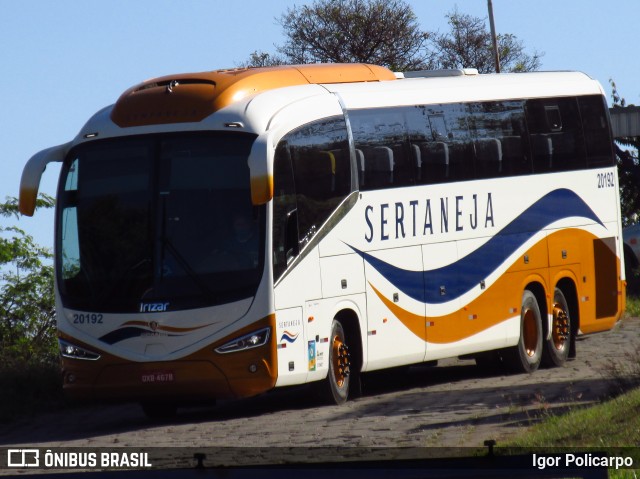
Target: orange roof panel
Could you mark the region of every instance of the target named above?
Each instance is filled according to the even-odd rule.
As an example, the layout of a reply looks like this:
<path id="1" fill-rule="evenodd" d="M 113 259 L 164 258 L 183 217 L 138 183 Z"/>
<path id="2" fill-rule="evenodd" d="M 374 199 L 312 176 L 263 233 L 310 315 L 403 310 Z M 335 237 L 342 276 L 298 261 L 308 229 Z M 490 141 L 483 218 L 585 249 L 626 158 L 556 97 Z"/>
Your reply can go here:
<path id="1" fill-rule="evenodd" d="M 112 121 L 121 127 L 125 127 L 186 122 L 198 122 L 215 112 L 245 97 L 262 91 L 289 86 L 306 84 L 343 83 L 395 80 L 395 75 L 388 69 L 374 65 L 358 64 L 310 64 L 280 66 L 257 68 L 246 68 L 167 76 L 147 81 L 133 87 L 124 92 L 118 100 L 111 114 Z"/>

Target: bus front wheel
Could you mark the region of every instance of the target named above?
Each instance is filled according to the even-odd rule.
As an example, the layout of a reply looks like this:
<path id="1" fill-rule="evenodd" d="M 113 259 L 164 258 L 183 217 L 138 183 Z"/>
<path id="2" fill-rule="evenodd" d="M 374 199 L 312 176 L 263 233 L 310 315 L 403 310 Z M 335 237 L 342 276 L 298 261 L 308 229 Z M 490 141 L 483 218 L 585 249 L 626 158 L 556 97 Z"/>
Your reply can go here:
<path id="1" fill-rule="evenodd" d="M 515 372 L 521 372 L 532 373 L 538 369 L 542 358 L 543 346 L 543 338 L 542 319 L 540 309 L 535 295 L 529 290 L 525 290 L 522 297 L 522 301 L 520 325 L 520 337 L 517 346 L 510 349 L 510 356 L 509 361 L 510 365 Z"/>
<path id="2" fill-rule="evenodd" d="M 345 336 L 344 329 L 340 321 L 334 319 L 332 324 L 330 340 L 330 357 L 328 374 L 324 386 L 327 399 L 337 404 L 342 404 L 346 402 L 349 395 L 349 391 L 351 368 L 351 358 Z"/>

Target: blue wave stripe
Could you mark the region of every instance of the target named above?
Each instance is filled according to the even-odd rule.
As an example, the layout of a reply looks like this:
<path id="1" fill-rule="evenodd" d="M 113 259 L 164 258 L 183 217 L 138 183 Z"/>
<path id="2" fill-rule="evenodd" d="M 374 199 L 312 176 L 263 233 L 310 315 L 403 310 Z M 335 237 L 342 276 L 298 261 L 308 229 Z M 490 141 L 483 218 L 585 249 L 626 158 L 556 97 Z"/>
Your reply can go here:
<path id="1" fill-rule="evenodd" d="M 422 271 L 408 271 L 387 263 L 349 245 L 357 253 L 384 277 L 403 293 L 417 301 L 434 304 L 440 304 L 457 298 L 469 291 L 487 277 L 520 247 L 541 230 L 553 222 L 570 217 L 584 217 L 604 226 L 602 222 L 588 205 L 574 192 L 565 188 L 552 191 L 533 204 L 478 249 L 454 263 L 437 269 Z M 446 286 L 446 295 L 440 295 L 440 286 Z"/>
<path id="2" fill-rule="evenodd" d="M 142 333 L 148 330 L 137 327 L 126 327 L 117 329 L 106 334 L 98 339 L 102 341 L 112 345 L 116 343 L 133 337 L 137 337 L 142 335 Z"/>

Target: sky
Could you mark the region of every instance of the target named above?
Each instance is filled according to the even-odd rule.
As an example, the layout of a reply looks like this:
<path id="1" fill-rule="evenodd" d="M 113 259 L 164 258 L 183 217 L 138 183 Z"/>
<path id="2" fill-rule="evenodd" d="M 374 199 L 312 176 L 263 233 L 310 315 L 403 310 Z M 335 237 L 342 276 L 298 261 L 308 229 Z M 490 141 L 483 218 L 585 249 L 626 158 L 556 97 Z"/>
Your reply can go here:
<path id="1" fill-rule="evenodd" d="M 96 111 L 115 102 L 124 90 L 149 78 L 171 74 L 237 67 L 255 50 L 274 52 L 274 45 L 283 43 L 282 30 L 276 19 L 289 8 L 311 3 L 307 0 L 236 0 L 232 2 L 215 0 L 0 0 L 0 84 L 2 103 L 0 107 L 0 144 L 4 152 L 0 174 L 0 201 L 9 196 L 17 196 L 23 165 L 35 152 L 71 140 Z M 611 100 L 610 78 L 614 80 L 621 95 L 631 104 L 640 104 L 640 62 L 636 29 L 640 11 L 640 0 L 492 0 L 497 33 L 513 33 L 523 44 L 527 53 L 542 52 L 542 70 L 580 70 L 599 80 Z M 423 30 L 444 32 L 448 30 L 446 15 L 454 10 L 482 18 L 488 17 L 487 0 L 408 0 Z M 49 247 L 53 246 L 53 213 L 40 211 L 32 218 L 22 217 L 17 224 L 33 236 L 38 244 Z M 40 191 L 55 194 L 59 166 L 49 165 L 43 176 Z"/>

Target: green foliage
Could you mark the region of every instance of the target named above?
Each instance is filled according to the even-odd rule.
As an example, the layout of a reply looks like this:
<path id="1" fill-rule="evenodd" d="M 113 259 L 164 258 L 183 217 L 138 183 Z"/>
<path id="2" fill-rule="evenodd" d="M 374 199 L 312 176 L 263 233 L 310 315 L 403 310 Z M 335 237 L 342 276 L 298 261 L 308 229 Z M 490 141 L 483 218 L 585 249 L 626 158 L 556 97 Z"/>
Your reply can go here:
<path id="1" fill-rule="evenodd" d="M 640 298 L 632 296 L 627 296 L 626 310 L 625 311 L 627 317 L 631 317 L 640 318 Z"/>
<path id="2" fill-rule="evenodd" d="M 55 303 L 54 299 L 52 255 L 51 251 L 36 244 L 31 236 L 17 226 L 0 226 L 0 370 L 18 369 L 26 365 L 51 364 L 57 362 L 57 350 L 55 330 Z M 6 218 L 18 217 L 17 199 L 8 197 L 4 203 L 0 204 L 0 214 Z M 53 198 L 42 194 L 37 202 L 37 208 L 51 208 L 54 204 Z"/>
<path id="3" fill-rule="evenodd" d="M 586 447 L 590 446 L 603 447 L 621 447 L 637 445 L 640 440 L 640 416 L 636 413 L 640 407 L 640 389 L 634 389 L 617 397 L 591 407 L 576 409 L 564 415 L 551 415 L 528 429 L 525 433 L 509 441 L 509 446 L 524 447 Z"/>
<path id="4" fill-rule="evenodd" d="M 62 380 L 58 361 L 50 364 L 19 364 L 19 369 L 6 367 L 0 367 L 0 425 L 23 416 L 44 411 L 50 411 L 64 406 L 65 401 L 62 389 Z"/>
<path id="5" fill-rule="evenodd" d="M 551 415 L 529 428 L 525 432 L 510 440 L 504 445 L 508 448 L 569 448 L 573 449 L 593 447 L 602 448 L 630 448 L 638 444 L 640 440 L 640 417 L 637 413 L 640 407 L 640 390 L 634 389 L 618 397 L 587 408 L 575 409 L 564 415 Z M 628 449 L 626 455 L 634 456 L 635 464 L 638 464 L 638 449 Z"/>
<path id="6" fill-rule="evenodd" d="M 47 404 L 48 409 L 63 402 L 55 323 L 54 274 L 51 251 L 36 244 L 31 236 L 15 225 L 0 226 L 0 422 L 5 422 L 23 414 L 29 414 Z M 2 223 L 8 224 L 11 218 L 19 219 L 18 204 L 16 198 L 6 198 L 5 202 L 0 204 L 0 216 L 8 219 Z M 36 203 L 36 208 L 50 208 L 54 206 L 54 198 L 41 194 Z"/>
<path id="7" fill-rule="evenodd" d="M 622 217 L 624 226 L 637 222 L 640 211 L 640 163 L 639 159 L 640 141 L 639 137 L 616 138 L 616 151 L 620 189 Z M 614 81 L 610 80 L 612 91 L 613 108 L 623 108 L 627 106 L 625 100 L 618 91 Z"/>

